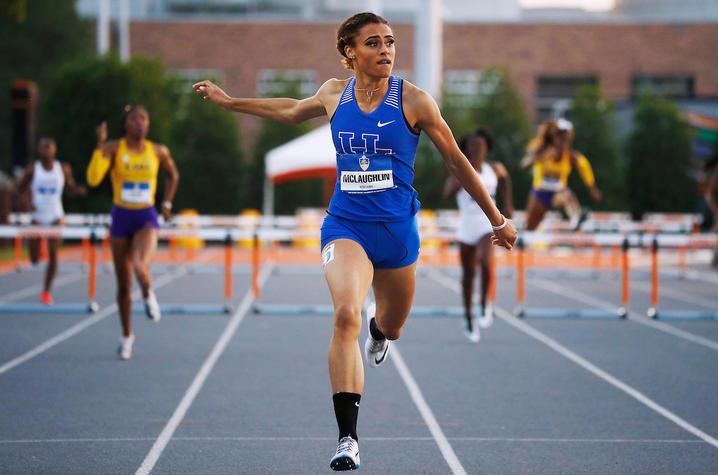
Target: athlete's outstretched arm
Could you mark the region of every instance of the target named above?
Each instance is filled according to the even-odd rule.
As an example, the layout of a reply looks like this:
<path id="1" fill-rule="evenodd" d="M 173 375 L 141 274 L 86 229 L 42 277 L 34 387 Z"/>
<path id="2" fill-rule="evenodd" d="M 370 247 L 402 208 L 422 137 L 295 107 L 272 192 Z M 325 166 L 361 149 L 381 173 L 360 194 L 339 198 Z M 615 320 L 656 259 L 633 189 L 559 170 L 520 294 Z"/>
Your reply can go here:
<path id="1" fill-rule="evenodd" d="M 484 212 L 493 226 L 499 226 L 506 224 L 501 230 L 494 232 L 494 243 L 511 249 L 516 239 L 516 231 L 512 223 L 506 222 L 478 177 L 477 173 L 459 148 L 450 129 L 441 115 L 438 106 L 431 96 L 417 87 L 404 83 L 412 90 L 406 90 L 402 96 L 407 117 L 413 127 L 425 131 L 439 151 L 447 167 L 458 180 L 463 188 L 473 197 Z"/>
<path id="2" fill-rule="evenodd" d="M 602 194 L 597 186 L 591 165 L 587 158 L 583 154 L 576 152 L 572 156 L 575 161 L 575 165 L 584 183 L 588 187 L 592 199 L 597 202 L 602 200 Z"/>
<path id="3" fill-rule="evenodd" d="M 96 129 L 98 140 L 97 145 L 92 156 L 86 172 L 86 181 L 90 187 L 96 187 L 101 183 L 112 164 L 112 161 L 116 151 L 116 142 L 106 142 L 107 138 L 107 125 L 104 120 Z"/>
<path id="4" fill-rule="evenodd" d="M 20 180 L 17 189 L 20 194 L 25 191 L 29 186 L 32 180 L 34 173 L 34 164 L 30 162 L 26 167 Z"/>
<path id="5" fill-rule="evenodd" d="M 178 186 L 179 180 L 179 173 L 168 147 L 160 144 L 155 144 L 157 155 L 160 162 L 160 167 L 164 169 L 166 173 L 166 178 L 164 190 L 164 198 L 162 204 L 161 211 L 166 221 L 171 219 L 172 202 Z"/>
<path id="6" fill-rule="evenodd" d="M 193 90 L 204 98 L 230 111 L 249 114 L 264 118 L 295 124 L 328 114 L 327 103 L 327 96 L 331 93 L 335 93 L 337 80 L 330 80 L 320 87 L 314 96 L 301 100 L 289 98 L 234 98 L 230 96 L 217 85 L 208 80 L 203 80 L 193 85 Z"/>

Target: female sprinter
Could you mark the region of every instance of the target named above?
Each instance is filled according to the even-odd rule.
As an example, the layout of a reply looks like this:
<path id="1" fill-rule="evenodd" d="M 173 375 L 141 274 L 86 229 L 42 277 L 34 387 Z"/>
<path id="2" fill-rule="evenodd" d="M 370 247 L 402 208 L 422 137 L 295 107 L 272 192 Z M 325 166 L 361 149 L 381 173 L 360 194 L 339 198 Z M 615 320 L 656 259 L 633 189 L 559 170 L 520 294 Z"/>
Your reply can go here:
<path id="1" fill-rule="evenodd" d="M 88 193 L 85 187 L 75 183 L 70 165 L 55 160 L 57 149 L 55 140 L 49 137 L 42 137 L 38 142 L 38 149 L 39 159 L 27 167 L 20 181 L 19 188 L 21 194 L 29 185 L 32 195 L 32 224 L 62 226 L 64 217 L 64 209 L 62 203 L 63 190 L 74 196 L 84 196 Z M 43 304 L 50 305 L 54 303 L 50 292 L 57 268 L 57 255 L 60 238 L 52 237 L 47 239 L 48 259 L 48 264 L 45 276 L 43 290 L 38 298 Z M 40 250 L 40 239 L 33 238 L 29 240 L 30 259 L 33 264 L 38 262 Z"/>
<path id="2" fill-rule="evenodd" d="M 459 242 L 462 271 L 462 286 L 466 323 L 465 336 L 472 342 L 477 343 L 480 338 L 478 326 L 489 327 L 492 321 L 492 308 L 486 304 L 490 277 L 490 262 L 493 252 L 491 243 L 492 229 L 491 224 L 482 210 L 454 176 L 449 175 L 444 187 L 444 198 L 456 197 L 460 218 L 457 238 Z M 492 148 L 493 138 L 489 131 L 480 127 L 474 133 L 463 138 L 460 148 L 476 171 L 481 182 L 493 199 L 495 199 L 497 188 L 501 188 L 506 217 L 511 218 L 513 211 L 512 188 L 510 176 L 501 162 L 488 162 L 488 155 Z M 473 295 L 474 281 L 477 260 L 481 268 L 480 316 L 479 325 L 475 324 L 473 317 Z"/>
<path id="3" fill-rule="evenodd" d="M 582 179 L 589 190 L 591 198 L 598 203 L 602 198 L 602 194 L 596 185 L 591 165 L 584 155 L 572 149 L 573 131 L 573 124 L 564 118 L 542 124 L 537 135 L 529 144 L 527 156 L 522 160 L 521 167 L 526 168 L 533 167 L 533 182 L 527 205 L 526 229 L 531 231 L 537 228 L 548 210 L 554 207 L 565 209 L 574 227 L 579 228 L 585 216 L 576 197 L 568 187 L 568 179 L 573 169 L 577 168 Z"/>
<path id="4" fill-rule="evenodd" d="M 285 98 L 251 99 L 231 97 L 210 81 L 200 81 L 192 87 L 201 96 L 229 110 L 292 123 L 326 115 L 331 120 L 331 132 L 337 156 L 337 183 L 320 233 L 325 276 L 334 303 L 334 329 L 329 348 L 329 371 L 339 432 L 338 448 L 329 465 L 335 470 L 352 470 L 360 464 L 356 428 L 358 410 L 364 383 L 364 374 L 358 340 L 360 334 L 362 305 L 371 287 L 377 302 L 367 312 L 370 333 L 365 343 L 365 356 L 371 366 L 378 366 L 386 360 L 390 340 L 397 340 L 411 310 L 415 286 L 415 274 L 420 242 L 415 215 L 419 208 L 417 193 L 412 187 L 414 158 L 420 132 L 424 131 L 437 147 L 449 168 L 486 213 L 494 227 L 495 243 L 511 249 L 516 238 L 514 226 L 500 214 L 471 165 L 458 148 L 433 99 L 425 92 L 391 73 L 395 58 L 395 39 L 387 21 L 373 13 L 359 13 L 344 21 L 337 31 L 337 48 L 346 67 L 355 73 L 350 79 L 330 79 L 322 85 L 314 96 L 301 100 Z"/>
<path id="5" fill-rule="evenodd" d="M 134 340 L 131 324 L 131 290 L 133 269 L 141 289 L 147 317 L 156 322 L 161 318 L 160 308 L 151 286 L 152 278 L 149 266 L 157 244 L 158 215 L 154 206 L 157 177 L 159 168 L 163 168 L 167 174 L 161 211 L 166 221 L 171 217 L 172 202 L 179 180 L 179 174 L 167 147 L 150 141 L 146 139 L 150 123 L 149 112 L 142 106 L 126 106 L 124 120 L 124 137 L 118 140 L 107 142 L 107 129 L 105 121 L 97 129 L 98 142 L 87 170 L 87 183 L 94 188 L 101 183 L 108 170 L 110 170 L 113 192 L 111 236 L 111 246 L 117 283 L 117 298 L 122 328 L 122 335 L 118 353 L 120 359 L 127 360 L 131 358 Z"/>

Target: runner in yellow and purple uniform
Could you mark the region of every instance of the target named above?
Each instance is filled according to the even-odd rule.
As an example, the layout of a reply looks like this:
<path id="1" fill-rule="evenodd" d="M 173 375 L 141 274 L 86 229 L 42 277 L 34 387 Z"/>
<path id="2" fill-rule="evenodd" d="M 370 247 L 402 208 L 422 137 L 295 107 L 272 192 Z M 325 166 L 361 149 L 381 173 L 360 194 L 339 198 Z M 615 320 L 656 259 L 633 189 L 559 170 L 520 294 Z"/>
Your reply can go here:
<path id="1" fill-rule="evenodd" d="M 126 106 L 124 121 L 125 136 L 119 140 L 107 142 L 107 128 L 104 122 L 97 128 L 98 142 L 87 170 L 87 183 L 93 187 L 98 186 L 110 169 L 113 193 L 111 236 L 111 246 L 118 287 L 117 298 L 123 333 L 118 353 L 122 360 L 131 358 L 134 338 L 131 326 L 131 290 L 133 269 L 141 289 L 148 318 L 158 322 L 161 317 L 160 308 L 151 286 L 152 279 L 149 266 L 157 244 L 158 215 L 154 205 L 158 171 L 162 167 L 167 173 L 162 210 L 165 221 L 171 218 L 172 200 L 176 192 L 179 175 L 169 150 L 166 146 L 146 140 L 150 121 L 149 114 L 143 106 Z"/>
<path id="2" fill-rule="evenodd" d="M 568 187 L 568 179 L 573 169 L 577 168 L 583 181 L 588 188 L 592 199 L 599 202 L 602 198 L 602 194 L 596 185 L 594 176 L 590 163 L 584 155 L 571 148 L 573 136 L 573 124 L 569 121 L 560 117 L 560 119 L 541 124 L 537 135 L 529 145 L 527 156 L 520 162 L 523 168 L 532 167 L 533 173 L 532 187 L 527 205 L 526 230 L 535 230 L 541 222 L 547 211 L 552 208 L 561 208 L 565 210 L 574 227 L 578 228 L 586 216 L 573 192 Z"/>

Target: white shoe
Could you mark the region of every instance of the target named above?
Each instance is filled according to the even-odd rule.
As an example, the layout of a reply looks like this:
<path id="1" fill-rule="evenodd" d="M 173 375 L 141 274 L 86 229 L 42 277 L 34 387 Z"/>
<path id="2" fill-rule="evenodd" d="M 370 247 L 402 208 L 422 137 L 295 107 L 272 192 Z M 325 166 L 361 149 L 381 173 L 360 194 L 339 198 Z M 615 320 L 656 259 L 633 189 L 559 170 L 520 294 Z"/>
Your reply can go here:
<path id="1" fill-rule="evenodd" d="M 478 326 L 475 321 L 470 331 L 467 327 L 468 326 L 464 326 L 464 334 L 467 339 L 472 343 L 478 343 L 480 340 L 480 334 Z"/>
<path id="2" fill-rule="evenodd" d="M 367 362 L 371 367 L 378 367 L 387 359 L 390 343 L 390 341 L 386 339 L 382 340 L 375 340 L 372 336 L 370 330 L 371 326 L 371 322 L 374 318 L 376 313 L 376 303 L 371 303 L 366 312 L 367 324 L 367 333 L 368 335 L 364 347 L 364 351 Z"/>
<path id="3" fill-rule="evenodd" d="M 331 469 L 335 471 L 345 471 L 358 469 L 360 466 L 360 462 L 358 442 L 350 436 L 346 436 L 339 440 L 336 453 L 330 462 Z"/>
<path id="4" fill-rule="evenodd" d="M 161 310 L 154 291 L 151 288 L 147 297 L 144 302 L 145 308 L 145 312 L 148 318 L 153 321 L 156 322 L 160 321 L 161 317 Z"/>
<path id="5" fill-rule="evenodd" d="M 128 337 L 120 337 L 120 345 L 118 349 L 118 355 L 120 359 L 124 360 L 128 360 L 132 357 L 133 345 L 135 338 L 133 334 Z"/>
<path id="6" fill-rule="evenodd" d="M 493 306 L 491 302 L 488 302 L 484 309 L 484 315 L 478 319 L 478 327 L 485 329 L 491 327 L 493 323 Z"/>

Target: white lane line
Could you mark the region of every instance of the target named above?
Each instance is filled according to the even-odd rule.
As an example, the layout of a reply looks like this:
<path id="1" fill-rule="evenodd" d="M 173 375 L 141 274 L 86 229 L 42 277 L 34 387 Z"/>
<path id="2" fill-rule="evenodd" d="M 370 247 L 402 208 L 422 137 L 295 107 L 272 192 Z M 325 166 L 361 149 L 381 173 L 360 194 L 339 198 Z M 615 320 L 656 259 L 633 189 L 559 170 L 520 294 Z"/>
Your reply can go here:
<path id="1" fill-rule="evenodd" d="M 705 444 L 705 441 L 697 439 L 589 439 L 567 438 L 536 438 L 486 437 L 448 437 L 449 441 L 468 442 L 547 443 L 626 444 Z M 196 437 L 190 436 L 186 437 L 172 437 L 173 441 L 221 442 L 225 441 L 242 442 L 290 442 L 313 441 L 336 441 L 336 438 L 328 437 L 255 437 L 238 436 L 204 437 L 200 436 Z M 128 437 L 126 438 L 69 438 L 0 440 L 0 445 L 44 444 L 87 443 L 141 442 L 155 440 L 155 437 Z M 435 442 L 434 437 L 362 437 L 363 442 L 399 442 L 403 441 Z"/>
<path id="2" fill-rule="evenodd" d="M 438 422 L 423 396 L 421 391 L 405 362 L 396 344 L 393 344 L 392 353 L 390 358 L 393 362 L 409 392 L 413 401 L 421 414 L 434 439 L 450 469 L 453 474 L 466 474 L 466 471 L 456 455 L 451 445 L 444 434 Z"/>
<path id="3" fill-rule="evenodd" d="M 703 307 L 712 310 L 718 309 L 718 300 L 712 300 L 689 294 L 663 285 L 660 289 L 660 294 L 668 296 L 670 298 L 686 303 Z M 651 293 L 651 286 L 645 283 L 639 282 L 631 283 L 632 287 L 646 293 Z"/>
<path id="4" fill-rule="evenodd" d="M 28 287 L 14 291 L 0 297 L 0 305 L 38 294 L 43 289 L 43 285 L 33 285 Z M 53 289 L 56 289 L 80 280 L 87 276 L 80 274 L 74 274 L 72 275 L 64 276 L 56 279 L 53 284 Z"/>
<path id="5" fill-rule="evenodd" d="M 81 332 L 117 311 L 117 304 L 115 303 L 104 308 L 97 313 L 81 321 L 64 331 L 47 340 L 23 354 L 7 362 L 0 366 L 0 375 L 5 373 L 22 364 Z M 153 283 L 153 287 L 157 289 L 186 274 L 186 268 L 182 268 L 174 274 L 167 274 L 160 277 Z M 132 292 L 132 300 L 137 299 L 140 295 L 139 290 Z"/>
<path id="6" fill-rule="evenodd" d="M 718 351 L 718 342 L 709 339 L 683 330 L 660 321 L 654 320 L 638 314 L 634 312 L 628 312 L 628 319 L 633 322 L 644 325 L 714 350 Z M 593 307 L 611 312 L 615 312 L 617 308 L 605 302 L 582 292 L 557 284 L 543 281 L 539 281 L 528 279 L 528 283 L 532 285 L 553 293 Z"/>
<path id="7" fill-rule="evenodd" d="M 225 328 L 179 403 L 171 417 L 157 438 L 140 466 L 135 473 L 137 475 L 150 474 L 176 430 L 181 423 L 194 400 L 202 388 L 206 380 L 249 310 L 254 300 L 251 288 L 246 293 L 239 306 L 228 322 Z M 271 274 L 272 265 L 267 265 L 262 270 L 259 277 L 259 285 L 261 289 Z"/>
<path id="8" fill-rule="evenodd" d="M 642 393 L 603 370 L 544 334 L 515 317 L 502 308 L 495 306 L 495 311 L 498 317 L 515 328 L 536 339 L 563 356 L 611 385 L 625 393 L 693 435 L 718 449 L 718 440 L 694 426 L 649 398 Z M 458 284 L 452 280 L 448 282 L 446 278 L 439 279 L 436 272 L 429 275 L 438 282 L 448 287 L 450 282 L 452 290 L 459 291 Z"/>

